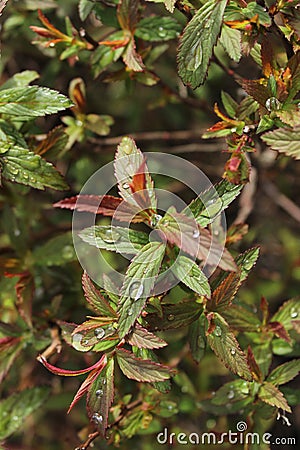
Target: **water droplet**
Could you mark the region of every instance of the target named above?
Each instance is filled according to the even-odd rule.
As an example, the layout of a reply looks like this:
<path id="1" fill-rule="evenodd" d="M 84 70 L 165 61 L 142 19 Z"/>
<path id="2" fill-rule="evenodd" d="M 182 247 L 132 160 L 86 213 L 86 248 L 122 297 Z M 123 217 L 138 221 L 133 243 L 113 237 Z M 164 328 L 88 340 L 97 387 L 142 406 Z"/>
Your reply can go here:
<path id="1" fill-rule="evenodd" d="M 174 409 L 172 404 L 168 404 L 167 408 L 170 412 L 171 411 Z"/>
<path id="2" fill-rule="evenodd" d="M 238 130 L 236 129 L 238 128 L 235 127 L 231 128 L 230 132 L 231 131 L 233 133 L 234 133 Z"/>
<path id="3" fill-rule="evenodd" d="M 90 342 L 86 339 L 83 340 L 84 336 L 80 333 L 75 333 L 72 337 L 72 346 L 75 350 L 82 351 L 89 351 L 93 346 L 88 347 L 89 343 Z"/>
<path id="4" fill-rule="evenodd" d="M 131 309 L 130 307 L 127 313 L 128 316 L 131 316 L 133 313 L 132 307 Z"/>
<path id="5" fill-rule="evenodd" d="M 90 340 L 86 339 L 82 341 L 82 345 L 86 346 L 89 345 L 89 341 Z"/>
<path id="6" fill-rule="evenodd" d="M 218 326 L 217 325 L 214 331 L 214 334 L 219 337 L 222 335 L 222 331 L 220 327 Z"/>
<path id="7" fill-rule="evenodd" d="M 122 185 L 123 189 L 127 189 L 126 190 L 130 188 L 130 186 L 128 182 L 124 182 Z"/>
<path id="8" fill-rule="evenodd" d="M 206 202 L 206 207 L 210 206 L 215 204 L 215 200 L 213 199 L 211 199 Z"/>
<path id="9" fill-rule="evenodd" d="M 97 339 L 100 340 L 105 336 L 105 330 L 103 328 L 99 327 L 100 328 L 96 328 L 94 331 L 94 334 Z"/>
<path id="10" fill-rule="evenodd" d="M 12 167 L 11 166 L 10 171 L 13 175 L 18 175 L 19 173 L 19 169 Z"/>
<path id="11" fill-rule="evenodd" d="M 169 314 L 167 317 L 167 318 L 169 321 L 173 321 L 175 318 L 175 316 L 173 314 Z"/>
<path id="12" fill-rule="evenodd" d="M 83 122 L 80 120 L 76 120 L 76 124 L 79 128 L 80 127 L 83 125 Z"/>
<path id="13" fill-rule="evenodd" d="M 12 417 L 12 420 L 17 421 L 19 420 L 19 416 L 15 415 Z"/>
<path id="14" fill-rule="evenodd" d="M 220 232 L 220 230 L 219 229 L 215 229 L 213 232 L 214 237 L 215 236 L 219 236 Z"/>
<path id="15" fill-rule="evenodd" d="M 234 348 L 232 348 L 230 352 L 233 356 L 234 355 L 236 354 L 236 349 Z"/>
<path id="16" fill-rule="evenodd" d="M 233 399 L 235 395 L 233 390 L 230 390 L 227 395 L 228 400 L 229 399 Z"/>
<path id="17" fill-rule="evenodd" d="M 95 393 L 98 398 L 102 396 L 104 392 L 102 389 L 97 389 Z"/>
<path id="18" fill-rule="evenodd" d="M 95 424 L 100 425 L 103 421 L 103 416 L 98 413 L 94 413 L 92 416 L 92 420 Z"/>
<path id="19" fill-rule="evenodd" d="M 247 125 L 243 128 L 243 132 L 246 134 L 249 133 L 250 129 L 251 128 Z"/>
<path id="20" fill-rule="evenodd" d="M 163 27 L 160 26 L 158 29 L 159 31 L 163 31 L 164 30 Z"/>
<path id="21" fill-rule="evenodd" d="M 105 230 L 101 230 L 100 235 L 104 242 L 109 243 L 114 243 L 120 239 L 120 235 L 116 230 L 109 228 Z"/>
<path id="22" fill-rule="evenodd" d="M 64 259 L 69 259 L 73 258 L 74 254 L 73 247 L 69 245 L 66 245 L 62 250 L 62 255 Z"/>
<path id="23" fill-rule="evenodd" d="M 281 104 L 277 98 L 275 97 L 271 97 L 266 100 L 265 105 L 266 108 L 269 112 L 279 110 L 281 106 Z"/>
<path id="24" fill-rule="evenodd" d="M 49 45 L 49 47 L 53 48 L 54 46 L 55 48 L 55 43 L 51 42 Z"/>
<path id="25" fill-rule="evenodd" d="M 298 317 L 298 312 L 294 310 L 296 309 L 292 308 L 291 313 L 291 318 L 293 319 Z"/>
<path id="26" fill-rule="evenodd" d="M 17 236 L 18 236 L 22 233 L 21 232 L 19 229 L 15 229 L 14 231 L 14 235 Z"/>
<path id="27" fill-rule="evenodd" d="M 199 238 L 200 234 L 199 229 L 195 229 L 193 232 L 193 235 L 192 235 L 194 239 L 195 239 Z"/>
<path id="28" fill-rule="evenodd" d="M 162 216 L 158 214 L 154 214 L 151 218 L 151 222 L 150 223 L 152 227 L 156 227 L 156 226 L 158 223 L 162 218 Z"/>
<path id="29" fill-rule="evenodd" d="M 128 155 L 131 153 L 131 146 L 128 144 L 124 144 L 123 147 L 122 146 L 124 152 Z"/>
<path id="30" fill-rule="evenodd" d="M 102 384 L 105 385 L 106 383 L 106 379 L 105 378 L 102 380 Z"/>
<path id="31" fill-rule="evenodd" d="M 144 287 L 142 283 L 138 281 L 135 281 L 131 283 L 129 287 L 129 296 L 135 300 L 139 300 L 142 296 L 144 291 Z"/>

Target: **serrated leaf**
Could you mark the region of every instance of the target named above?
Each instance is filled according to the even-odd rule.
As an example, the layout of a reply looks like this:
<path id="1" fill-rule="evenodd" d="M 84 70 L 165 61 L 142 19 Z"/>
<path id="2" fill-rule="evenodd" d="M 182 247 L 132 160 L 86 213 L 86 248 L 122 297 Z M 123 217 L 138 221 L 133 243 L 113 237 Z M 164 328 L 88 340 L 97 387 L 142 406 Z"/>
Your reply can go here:
<path id="1" fill-rule="evenodd" d="M 22 148 L 27 149 L 27 144 L 22 134 L 16 129 L 14 125 L 7 121 L 0 119 L 0 154 L 6 153 L 10 149 L 11 149 L 15 146 Z"/>
<path id="2" fill-rule="evenodd" d="M 46 400 L 50 391 L 49 387 L 43 386 L 45 387 L 36 387 L 24 390 L 13 394 L 0 402 L 0 440 L 3 440 L 7 438 L 19 428 L 23 425 L 24 421 L 29 415 L 40 407 Z"/>
<path id="3" fill-rule="evenodd" d="M 199 319 L 194 321 L 189 328 L 189 343 L 193 359 L 198 363 L 199 363 L 205 354 L 206 344 L 205 325 L 206 319 L 204 314 L 202 314 Z"/>
<path id="4" fill-rule="evenodd" d="M 48 158 L 51 157 L 51 158 L 55 157 L 66 148 L 68 140 L 68 135 L 64 131 L 64 126 L 57 126 L 48 133 L 45 139 L 40 142 L 35 149 L 35 153 L 43 156 L 46 152 Z"/>
<path id="5" fill-rule="evenodd" d="M 134 347 L 133 352 L 135 356 L 144 360 L 151 360 L 151 361 L 159 363 L 159 358 L 153 350 L 146 348 L 140 348 Z M 153 382 L 152 384 L 155 389 L 164 394 L 170 392 L 171 388 L 171 384 L 170 379 L 166 379 L 168 380 Z"/>
<path id="6" fill-rule="evenodd" d="M 224 179 L 216 185 L 211 187 L 202 193 L 187 206 L 182 212 L 188 215 L 190 210 L 196 222 L 202 227 L 204 227 L 211 223 L 213 219 L 230 205 L 239 194 L 244 186 L 240 185 L 235 185 Z"/>
<path id="7" fill-rule="evenodd" d="M 0 338 L 0 381 L 1 383 L 6 376 L 14 361 L 22 350 L 23 344 L 20 338 L 21 337 L 9 336 Z M 1 430 L 1 424 L 0 427 Z"/>
<path id="8" fill-rule="evenodd" d="M 35 287 L 33 278 L 31 274 L 25 271 L 21 276 L 17 283 L 15 287 L 16 291 L 17 299 L 16 305 L 19 313 L 27 325 L 31 328 L 32 326 L 32 301 L 34 293 Z"/>
<path id="9" fill-rule="evenodd" d="M 149 331 L 137 324 L 128 337 L 128 342 L 130 345 L 138 347 L 138 348 L 155 349 L 161 348 L 167 345 L 165 341 Z"/>
<path id="10" fill-rule="evenodd" d="M 133 139 L 129 137 L 124 137 L 118 147 L 115 157 L 114 167 L 115 169 L 115 175 L 118 182 L 118 187 L 121 197 L 131 204 L 139 206 L 139 199 L 137 194 L 132 195 L 138 191 L 133 183 L 133 177 L 138 174 L 144 174 L 144 178 L 145 178 L 143 190 L 147 190 L 147 194 L 150 204 L 146 206 L 156 209 L 157 203 L 152 179 L 148 171 L 143 154 L 137 147 Z"/>
<path id="11" fill-rule="evenodd" d="M 289 362 L 282 364 L 274 369 L 270 374 L 267 379 L 267 381 L 268 381 L 274 385 L 279 385 L 287 383 L 293 379 L 299 374 L 300 370 L 300 359 L 296 359 L 298 360 L 287 361 Z"/>
<path id="12" fill-rule="evenodd" d="M 229 115 L 229 117 L 234 119 L 236 116 L 237 111 L 238 107 L 238 104 L 227 92 L 221 91 L 221 96 L 222 102 L 227 114 Z"/>
<path id="13" fill-rule="evenodd" d="M 122 56 L 124 61 L 124 62 L 129 70 L 131 70 L 135 72 L 142 72 L 144 69 L 144 65 L 141 56 L 137 53 L 136 48 L 135 41 L 132 37 L 127 45 L 125 50 Z"/>
<path id="14" fill-rule="evenodd" d="M 25 70 L 12 76 L 11 78 L 1 85 L 0 90 L 0 91 L 11 88 L 28 86 L 28 84 L 35 80 L 39 78 L 39 74 L 35 71 L 27 70 Z"/>
<path id="15" fill-rule="evenodd" d="M 253 402 L 253 398 L 250 394 L 250 387 L 251 385 L 247 382 L 243 380 L 233 380 L 233 381 L 226 383 L 220 388 L 216 392 L 212 399 L 212 403 L 218 405 L 226 405 L 229 403 L 234 403 L 242 401 L 246 404 L 252 402 Z"/>
<path id="16" fill-rule="evenodd" d="M 248 275 L 255 265 L 259 256 L 260 251 L 259 247 L 255 247 L 253 248 L 248 250 L 241 254 L 235 259 L 236 263 L 240 270 L 240 282 L 242 283 L 248 276 Z"/>
<path id="17" fill-rule="evenodd" d="M 184 83 L 194 88 L 199 87 L 204 81 L 206 77 L 210 59 L 220 31 L 224 12 L 228 0 L 221 0 L 217 1 L 211 0 L 205 3 L 196 13 L 192 19 L 187 25 L 180 40 L 178 56 L 178 64 L 179 74 Z"/>
<path id="18" fill-rule="evenodd" d="M 125 376 L 131 379 L 141 382 L 152 382 L 163 381 L 170 378 L 172 374 L 171 369 L 167 366 L 154 362 L 150 360 L 145 360 L 136 357 L 128 351 L 123 349 L 117 349 L 116 352 L 117 360 L 121 370 Z"/>
<path id="19" fill-rule="evenodd" d="M 107 426 L 109 410 L 114 398 L 114 358 L 108 358 L 107 364 L 105 368 L 100 375 L 98 375 L 91 385 L 88 390 L 87 399 L 87 408 L 91 419 L 99 428 L 102 435 L 104 435 L 105 430 Z"/>
<path id="20" fill-rule="evenodd" d="M 150 242 L 142 248 L 138 254 L 133 258 L 126 272 L 122 288 L 122 296 L 120 300 L 119 313 L 120 313 L 119 326 L 119 334 L 121 338 L 127 334 L 133 324 L 140 314 L 155 284 L 165 252 L 165 244 L 161 242 Z"/>
<path id="21" fill-rule="evenodd" d="M 135 36 L 144 40 L 152 42 L 161 41 L 166 41 L 171 39 L 175 39 L 181 31 L 181 25 L 174 19 L 170 17 L 162 16 L 149 16 L 151 17 L 146 17 L 140 20 L 135 31 Z"/>
<path id="22" fill-rule="evenodd" d="M 63 190 L 68 189 L 68 187 L 60 173 L 55 168 L 52 164 L 46 161 L 38 155 L 25 148 L 22 148 L 18 146 L 14 146 L 14 148 L 7 151 L 0 159 L 0 163 L 1 173 L 3 177 L 11 181 L 31 186 L 32 187 L 43 190 L 47 187 L 57 190 Z"/>
<path id="23" fill-rule="evenodd" d="M 276 387 L 272 384 L 268 382 L 265 382 L 261 387 L 258 393 L 258 397 L 264 402 L 270 405 L 281 409 L 288 412 L 291 412 L 291 409 L 286 400 L 282 392 Z"/>
<path id="24" fill-rule="evenodd" d="M 175 304 L 162 304 L 162 316 L 155 314 L 150 313 L 146 317 L 147 322 L 149 325 L 151 330 L 157 331 L 158 330 L 163 330 L 170 329 L 181 328 L 190 324 L 197 319 L 198 319 L 203 309 L 202 305 L 193 301 L 188 301 Z"/>
<path id="25" fill-rule="evenodd" d="M 231 28 L 225 25 L 223 25 L 221 34 L 220 38 L 220 42 L 224 48 L 229 57 L 236 62 L 239 62 L 241 58 L 242 54 L 241 49 L 241 33 L 239 30 Z"/>
<path id="26" fill-rule="evenodd" d="M 82 21 L 85 21 L 88 16 L 93 9 L 94 3 L 92 0 L 80 0 L 78 6 L 79 16 Z"/>
<path id="27" fill-rule="evenodd" d="M 47 114 L 53 114 L 72 106 L 72 102 L 65 96 L 56 91 L 44 87 L 34 86 L 28 86 L 24 87 L 16 87 L 7 89 L 0 91 L 0 113 L 12 116 L 19 120 L 43 116 Z"/>
<path id="28" fill-rule="evenodd" d="M 288 128 L 281 128 L 268 132 L 261 136 L 262 140 L 271 147 L 271 149 L 295 158 L 296 159 L 300 159 L 300 126 L 299 126 L 292 129 Z"/>
<path id="29" fill-rule="evenodd" d="M 90 372 L 88 376 L 81 385 L 74 397 L 69 407 L 68 412 L 69 413 L 75 405 L 80 399 L 84 395 L 87 393 L 91 385 L 103 370 L 105 367 L 107 363 L 107 358 L 105 354 L 101 357 L 101 364 L 99 364 L 98 368 L 97 368 Z"/>
<path id="30" fill-rule="evenodd" d="M 87 301 L 96 313 L 101 316 L 105 316 L 114 318 L 118 316 L 105 298 L 98 289 L 94 285 L 86 272 L 84 272 L 82 278 L 82 286 L 84 291 L 85 297 Z"/>
<path id="31" fill-rule="evenodd" d="M 123 254 L 136 254 L 143 249 L 143 248 L 148 242 L 148 235 L 143 232 L 129 229 L 129 228 L 114 226 L 94 226 L 85 229 L 79 232 L 80 238 L 85 242 L 98 248 L 112 251 Z"/>
<path id="32" fill-rule="evenodd" d="M 216 311 L 220 312 L 230 307 L 233 300 L 240 286 L 240 276 L 239 272 L 232 272 L 219 284 L 217 288 L 213 291 L 211 299 L 208 303 L 208 309 L 212 311 Z"/>
<path id="33" fill-rule="evenodd" d="M 213 313 L 213 320 L 214 329 L 211 333 L 207 335 L 207 340 L 212 349 L 225 366 L 240 377 L 248 381 L 252 381 L 252 376 L 248 365 L 245 353 L 242 351 L 236 338 L 229 326 L 223 317 L 217 313 Z"/>
<path id="34" fill-rule="evenodd" d="M 296 297 L 284 303 L 283 304 L 276 313 L 272 316 L 272 321 L 276 321 L 282 324 L 287 331 L 292 330 L 293 328 L 293 321 L 298 320 L 300 317 L 300 301 L 298 297 Z"/>
<path id="35" fill-rule="evenodd" d="M 261 325 L 260 321 L 257 316 L 257 315 L 248 309 L 245 308 L 240 305 L 233 304 L 231 307 L 223 311 L 222 314 L 230 326 L 232 328 L 239 331 L 252 332 L 257 332 Z"/>
<path id="36" fill-rule="evenodd" d="M 77 258 L 73 243 L 72 232 L 67 232 L 51 239 L 44 244 L 36 248 L 33 252 L 33 256 L 35 264 L 43 266 L 60 266 L 76 260 Z"/>
<path id="37" fill-rule="evenodd" d="M 197 264 L 189 258 L 184 256 L 179 255 L 171 267 L 172 271 L 178 279 L 192 290 L 198 294 L 210 298 L 211 293 L 210 288 L 208 281 L 206 277 Z"/>

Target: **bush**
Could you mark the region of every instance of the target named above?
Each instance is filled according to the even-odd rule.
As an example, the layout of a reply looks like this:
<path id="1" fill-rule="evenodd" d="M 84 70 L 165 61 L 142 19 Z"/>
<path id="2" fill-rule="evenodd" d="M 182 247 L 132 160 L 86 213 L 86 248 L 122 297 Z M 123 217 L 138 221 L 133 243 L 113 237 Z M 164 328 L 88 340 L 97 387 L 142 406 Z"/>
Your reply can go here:
<path id="1" fill-rule="evenodd" d="M 299 6 L 297 1 L 193 0 L 124 0 L 36 1 L 0 1 L 3 22 L 0 100 L 1 237 L 1 274 L 0 371 L 2 386 L 0 437 L 2 448 L 19 449 L 121 448 L 204 447 L 211 445 L 264 450 L 296 443 L 295 417 L 300 397 L 295 378 L 300 371 L 299 239 L 300 210 L 296 203 L 299 188 L 300 128 L 299 95 L 300 71 L 299 32 Z"/>

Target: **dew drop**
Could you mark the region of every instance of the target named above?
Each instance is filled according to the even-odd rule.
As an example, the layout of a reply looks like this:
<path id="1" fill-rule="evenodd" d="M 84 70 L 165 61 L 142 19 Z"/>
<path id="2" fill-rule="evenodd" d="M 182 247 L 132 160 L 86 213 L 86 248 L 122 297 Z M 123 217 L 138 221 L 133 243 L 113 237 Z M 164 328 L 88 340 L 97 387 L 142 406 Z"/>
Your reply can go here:
<path id="1" fill-rule="evenodd" d="M 122 185 L 123 189 L 127 189 L 126 190 L 130 188 L 130 186 L 128 182 L 124 182 Z"/>
<path id="2" fill-rule="evenodd" d="M 275 97 L 271 97 L 266 100 L 265 105 L 266 108 L 269 112 L 279 110 L 281 106 L 281 104 L 277 98 Z"/>
<path id="3" fill-rule="evenodd" d="M 236 354 L 236 349 L 232 348 L 230 352 L 233 356 L 234 355 Z"/>
<path id="4" fill-rule="evenodd" d="M 227 395 L 228 400 L 229 399 L 233 399 L 235 395 L 233 390 L 230 390 Z"/>
<path id="5" fill-rule="evenodd" d="M 162 218 L 162 216 L 158 214 L 154 214 L 151 218 L 151 222 L 150 223 L 152 227 L 156 227 L 156 226 L 158 223 Z"/>
<path id="6" fill-rule="evenodd" d="M 114 243 L 120 239 L 120 236 L 118 232 L 117 231 L 110 228 L 107 229 L 103 231 L 105 232 L 101 232 L 100 235 L 104 242 L 109 243 Z"/>
<path id="7" fill-rule="evenodd" d="M 233 133 L 234 133 L 238 130 L 236 129 L 238 128 L 235 127 L 231 128 L 230 132 L 231 131 Z"/>
<path id="8" fill-rule="evenodd" d="M 195 239 L 199 238 L 200 234 L 199 229 L 196 229 L 194 230 L 192 235 L 194 239 Z"/>
<path id="9" fill-rule="evenodd" d="M 15 415 L 12 417 L 12 420 L 17 421 L 19 420 L 19 416 Z"/>
<path id="10" fill-rule="evenodd" d="M 173 314 L 169 314 L 167 317 L 167 318 L 169 321 L 173 321 L 175 318 L 175 316 Z"/>
<path id="11" fill-rule="evenodd" d="M 298 312 L 293 308 L 291 311 L 291 318 L 293 319 L 298 317 Z"/>
<path id="12" fill-rule="evenodd" d="M 144 291 L 144 287 L 142 283 L 138 281 L 135 281 L 131 283 L 129 287 L 129 293 L 130 297 L 134 299 L 135 301 L 140 299 L 142 296 Z"/>
<path id="13" fill-rule="evenodd" d="M 14 235 L 16 236 L 20 236 L 21 232 L 19 229 L 15 229 L 14 231 Z"/>
<path id="14" fill-rule="evenodd" d="M 103 416 L 98 413 L 94 413 L 92 417 L 92 420 L 95 424 L 100 425 L 103 421 Z"/>
<path id="15" fill-rule="evenodd" d="M 96 328 L 94 331 L 94 334 L 97 339 L 100 340 L 105 336 L 105 330 L 103 328 L 99 327 L 100 328 Z"/>
<path id="16" fill-rule="evenodd" d="M 128 144 L 124 144 L 123 147 L 122 146 L 124 152 L 128 155 L 131 153 L 131 146 Z"/>
<path id="17" fill-rule="evenodd" d="M 243 128 L 243 132 L 246 134 L 249 133 L 250 129 L 251 128 L 247 125 Z"/>
<path id="18" fill-rule="evenodd" d="M 127 313 L 128 316 L 131 316 L 133 313 L 132 307 L 131 309 L 130 307 Z"/>
<path id="19" fill-rule="evenodd" d="M 206 202 L 206 207 L 210 206 L 215 204 L 215 200 L 213 199 L 211 199 Z"/>
<path id="20" fill-rule="evenodd" d="M 64 259 L 71 259 L 74 255 L 73 249 L 72 246 L 69 245 L 65 246 L 62 250 L 62 255 Z"/>
<path id="21" fill-rule="evenodd" d="M 158 29 L 159 31 L 163 31 L 164 30 L 163 27 L 160 26 Z"/>
<path id="22" fill-rule="evenodd" d="M 173 405 L 169 404 L 168 403 L 167 409 L 170 411 L 174 410 L 173 409 Z"/>
<path id="23" fill-rule="evenodd" d="M 97 391 L 96 389 L 95 395 L 96 393 L 96 397 L 100 398 L 103 394 L 104 393 L 102 389 L 98 389 Z"/>
<path id="24" fill-rule="evenodd" d="M 49 47 L 53 48 L 54 46 L 55 48 L 55 43 L 51 42 L 49 45 Z"/>
<path id="25" fill-rule="evenodd" d="M 217 325 L 214 331 L 214 334 L 219 337 L 222 335 L 222 331 L 220 327 L 218 326 Z"/>

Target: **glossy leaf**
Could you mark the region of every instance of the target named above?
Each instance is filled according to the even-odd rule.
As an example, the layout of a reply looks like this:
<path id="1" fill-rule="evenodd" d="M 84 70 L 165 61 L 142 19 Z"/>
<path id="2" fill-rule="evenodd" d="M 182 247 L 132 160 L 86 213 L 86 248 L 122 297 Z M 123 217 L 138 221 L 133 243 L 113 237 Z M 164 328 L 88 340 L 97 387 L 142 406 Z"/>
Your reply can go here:
<path id="1" fill-rule="evenodd" d="M 7 151 L 0 159 L 0 164 L 2 176 L 10 181 L 28 185 L 37 189 L 43 190 L 47 187 L 58 190 L 64 190 L 69 188 L 60 174 L 51 163 L 47 162 L 38 155 L 22 147 L 14 146 L 14 148 Z"/>
<path id="2" fill-rule="evenodd" d="M 266 133 L 262 135 L 262 140 L 274 150 L 292 157 L 296 159 L 300 159 L 300 127 L 296 127 L 292 129 L 288 128 L 280 128 Z"/>
<path id="3" fill-rule="evenodd" d="M 193 301 L 187 301 L 174 304 L 162 304 L 162 317 L 151 313 L 146 316 L 146 319 L 149 325 L 151 330 L 157 331 L 158 330 L 162 330 L 180 328 L 186 326 L 190 324 L 197 319 L 198 319 L 203 309 L 202 305 Z"/>
<path id="4" fill-rule="evenodd" d="M 43 116 L 47 114 L 53 114 L 72 106 L 71 101 L 65 96 L 53 90 L 44 87 L 34 86 L 27 86 L 25 87 L 16 87 L 0 91 L 0 113 L 15 117 L 19 120 Z"/>
<path id="5" fill-rule="evenodd" d="M 151 242 L 144 246 L 141 250 L 132 260 L 126 272 L 122 288 L 122 296 L 120 300 L 119 313 L 120 313 L 119 326 L 119 334 L 121 338 L 126 335 L 140 314 L 155 284 L 165 252 L 165 247 L 164 243 L 158 242 Z"/>
<path id="6" fill-rule="evenodd" d="M 258 397 L 264 402 L 272 406 L 274 406 L 288 412 L 291 412 L 291 409 L 286 400 L 282 392 L 276 387 L 272 384 L 268 382 L 265 382 L 261 387 L 258 393 Z"/>
<path id="7" fill-rule="evenodd" d="M 125 376 L 136 381 L 151 382 L 163 381 L 170 378 L 172 372 L 170 368 L 164 365 L 154 362 L 150 360 L 145 360 L 136 357 L 127 350 L 119 349 L 116 352 L 117 360 L 121 370 Z"/>
<path id="8" fill-rule="evenodd" d="M 132 230 L 128 228 L 115 226 L 94 226 L 85 229 L 79 232 L 80 238 L 85 242 L 100 249 L 103 249 L 113 251 L 117 253 L 136 254 L 143 249 L 143 248 L 148 242 L 148 235 L 144 232 Z"/>
<path id="9" fill-rule="evenodd" d="M 167 41 L 171 39 L 175 39 L 181 31 L 181 25 L 174 19 L 170 17 L 162 16 L 150 16 L 144 18 L 140 20 L 135 31 L 135 36 L 144 40 L 152 42 L 161 41 Z"/>
<path id="10" fill-rule="evenodd" d="M 212 403 L 218 405 L 228 405 L 228 403 L 234 403 L 242 401 L 244 405 L 249 404 L 247 403 L 253 402 L 253 398 L 250 394 L 250 389 L 251 385 L 247 382 L 243 380 L 234 380 L 224 384 L 221 388 L 218 389 L 212 399 Z"/>
<path id="11" fill-rule="evenodd" d="M 270 374 L 267 379 L 269 382 L 277 386 L 283 384 L 287 383 L 293 379 L 299 374 L 300 370 L 300 359 L 295 359 L 282 364 L 274 369 Z"/>
<path id="12" fill-rule="evenodd" d="M 212 349 L 225 366 L 240 377 L 248 381 L 252 381 L 252 376 L 248 365 L 246 355 L 241 349 L 237 340 L 224 318 L 218 314 L 214 313 L 212 321 L 214 327 L 212 332 L 208 333 L 209 329 L 207 332 L 207 340 Z"/>
<path id="13" fill-rule="evenodd" d="M 9 78 L 6 82 L 1 85 L 0 90 L 0 91 L 11 88 L 22 87 L 28 86 L 31 82 L 39 78 L 39 74 L 36 71 L 26 70 L 19 73 L 14 74 L 13 76 Z"/>
<path id="14" fill-rule="evenodd" d="M 164 340 L 137 324 L 128 337 L 128 342 L 130 345 L 138 347 L 138 348 L 155 349 L 161 348 L 167 345 L 167 344 Z"/>
<path id="15" fill-rule="evenodd" d="M 283 304 L 276 313 L 272 316 L 272 321 L 276 321 L 282 324 L 287 331 L 292 330 L 293 328 L 293 321 L 299 320 L 300 316 L 300 302 L 298 297 L 296 297 L 284 303 Z"/>
<path id="16" fill-rule="evenodd" d="M 110 305 L 106 299 L 101 293 L 94 285 L 86 272 L 84 272 L 82 278 L 82 284 L 86 300 L 90 305 L 93 310 L 99 315 L 106 317 L 116 318 L 117 316 L 114 310 Z"/>
<path id="17" fill-rule="evenodd" d="M 178 56 L 178 65 L 179 73 L 184 83 L 194 88 L 199 87 L 204 81 L 206 77 L 210 59 L 220 31 L 224 12 L 227 0 L 217 0 L 219 1 L 210 0 L 203 5 L 196 13 L 185 29 L 181 38 Z"/>
<path id="18" fill-rule="evenodd" d="M 206 277 L 197 264 L 188 257 L 179 255 L 174 263 L 171 267 L 172 271 L 178 279 L 180 281 L 190 288 L 193 291 L 202 296 L 210 297 L 211 293 L 209 283 Z"/>
<path id="19" fill-rule="evenodd" d="M 35 387 L 14 393 L 0 402 L 0 440 L 6 439 L 23 425 L 25 419 L 42 405 L 46 400 L 49 394 L 50 389 L 45 386 L 41 387 Z"/>

